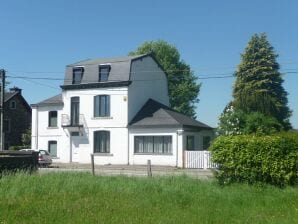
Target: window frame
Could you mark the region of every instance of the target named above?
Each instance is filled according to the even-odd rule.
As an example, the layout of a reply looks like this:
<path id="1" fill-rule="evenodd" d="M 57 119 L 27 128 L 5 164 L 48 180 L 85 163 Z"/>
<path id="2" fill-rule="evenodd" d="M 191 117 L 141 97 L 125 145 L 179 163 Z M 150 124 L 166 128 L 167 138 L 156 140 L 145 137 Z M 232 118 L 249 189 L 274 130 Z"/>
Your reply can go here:
<path id="1" fill-rule="evenodd" d="M 72 84 L 76 85 L 81 84 L 84 73 L 84 67 L 73 67 L 72 74 Z M 80 79 L 79 81 L 75 79 L 76 77 L 76 72 L 79 72 L 77 71 L 81 71 L 80 75 Z"/>
<path id="2" fill-rule="evenodd" d="M 48 127 L 53 128 L 58 127 L 58 111 L 49 111 L 48 114 Z M 56 124 L 54 124 L 56 125 L 52 124 L 52 119 L 50 118 L 53 118 L 51 114 L 53 113 L 56 112 Z"/>
<path id="3" fill-rule="evenodd" d="M 108 64 L 103 64 L 105 65 L 99 65 L 99 68 L 98 75 L 99 73 L 98 77 L 98 81 L 101 82 L 107 82 L 108 80 L 111 68 L 112 67 Z M 103 74 L 101 70 L 101 69 L 105 69 L 109 70 L 107 72 L 106 78 L 104 81 L 102 77 Z"/>
<path id="4" fill-rule="evenodd" d="M 50 153 L 51 157 L 56 158 L 57 158 L 57 150 L 58 146 L 57 148 L 58 145 L 56 140 L 52 140 L 48 141 L 48 152 Z M 51 149 L 50 151 L 51 147 L 49 146 L 53 145 L 54 143 L 56 146 L 56 154 L 54 155 L 51 154 Z"/>
<path id="5" fill-rule="evenodd" d="M 16 109 L 16 102 L 17 101 L 13 100 L 11 102 L 10 100 L 9 107 L 11 109 Z"/>
<path id="6" fill-rule="evenodd" d="M 93 109 L 94 107 L 93 116 L 95 118 L 106 117 L 110 117 L 111 115 L 111 99 L 110 95 L 96 95 L 95 97 L 94 95 Z M 101 106 L 102 102 L 102 98 L 105 98 L 104 113 L 102 114 Z M 98 103 L 97 101 L 98 99 Z M 97 107 L 98 105 L 98 109 Z"/>
<path id="7" fill-rule="evenodd" d="M 134 138 L 134 154 L 141 155 L 173 155 L 173 139 L 172 135 L 135 135 Z M 162 147 L 161 151 L 163 152 L 160 152 L 160 147 L 159 149 L 155 149 L 156 147 L 157 139 L 159 139 L 162 138 Z M 140 146 L 138 145 L 137 144 L 137 139 L 138 139 L 142 146 L 142 149 L 143 153 L 138 147 Z M 145 142 L 150 139 L 152 139 L 152 142 Z M 151 146 L 152 148 L 152 149 L 150 148 Z M 141 143 L 140 141 L 141 139 Z"/>
<path id="8" fill-rule="evenodd" d="M 110 145 L 111 141 L 111 136 L 110 131 L 104 130 L 100 130 L 98 131 L 94 131 L 93 134 L 93 153 L 96 154 L 110 154 L 110 149 L 111 149 Z M 101 142 L 102 140 L 105 141 L 103 144 Z M 99 142 L 97 143 L 96 141 L 98 140 Z M 103 148 L 100 147 L 103 146 Z"/>

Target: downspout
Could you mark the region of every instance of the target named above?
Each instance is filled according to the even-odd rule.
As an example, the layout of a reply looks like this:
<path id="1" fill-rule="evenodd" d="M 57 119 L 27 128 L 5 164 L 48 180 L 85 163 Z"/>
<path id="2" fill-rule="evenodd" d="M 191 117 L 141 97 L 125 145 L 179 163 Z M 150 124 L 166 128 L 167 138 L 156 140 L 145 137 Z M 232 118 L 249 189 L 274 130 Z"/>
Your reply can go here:
<path id="1" fill-rule="evenodd" d="M 38 106 L 36 106 L 36 111 L 35 126 L 35 137 L 36 135 L 35 140 L 35 149 L 38 149 L 38 136 L 39 138 L 38 133 L 38 126 L 39 128 L 38 121 Z"/>
<path id="2" fill-rule="evenodd" d="M 176 131 L 176 167 L 178 167 L 178 131 Z"/>
<path id="3" fill-rule="evenodd" d="M 127 136 L 128 140 L 127 139 L 128 148 L 128 155 L 127 162 L 128 160 L 128 165 L 130 165 L 130 138 L 129 140 L 130 137 L 129 128 L 127 127 L 128 138 Z"/>

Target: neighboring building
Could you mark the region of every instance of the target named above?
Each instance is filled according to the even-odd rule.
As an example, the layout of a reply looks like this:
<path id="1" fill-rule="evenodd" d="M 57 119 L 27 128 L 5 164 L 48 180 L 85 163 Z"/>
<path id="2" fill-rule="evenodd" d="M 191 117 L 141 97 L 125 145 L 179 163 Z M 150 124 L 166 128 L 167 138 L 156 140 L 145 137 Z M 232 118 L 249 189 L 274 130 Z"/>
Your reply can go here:
<path id="1" fill-rule="evenodd" d="M 5 93 L 4 104 L 4 119 L 3 126 L 5 138 L 4 145 L 4 149 L 8 150 L 10 146 L 18 146 L 22 145 L 22 136 L 31 126 L 31 108 L 22 95 L 22 90 L 16 87 L 10 89 L 10 91 Z"/>
<path id="2" fill-rule="evenodd" d="M 204 150 L 203 138 L 205 142 L 205 147 L 213 136 L 212 128 L 202 123 L 169 109 L 169 103 L 167 77 L 161 67 L 151 55 L 130 56 L 118 58 L 87 60 L 66 66 L 65 81 L 61 87 L 62 93 L 39 103 L 32 105 L 32 148 L 39 148 L 48 149 L 57 162 L 71 162 L 90 163 L 90 154 L 94 152 L 95 164 L 146 164 L 149 158 L 153 165 L 165 165 L 183 167 L 183 150 Z"/>

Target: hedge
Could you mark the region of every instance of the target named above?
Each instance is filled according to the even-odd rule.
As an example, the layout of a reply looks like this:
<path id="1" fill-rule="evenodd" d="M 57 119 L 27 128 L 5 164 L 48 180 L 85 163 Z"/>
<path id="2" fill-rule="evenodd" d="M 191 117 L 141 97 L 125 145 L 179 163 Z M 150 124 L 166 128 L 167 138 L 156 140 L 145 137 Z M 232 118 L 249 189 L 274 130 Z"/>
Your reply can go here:
<path id="1" fill-rule="evenodd" d="M 216 172 L 216 176 L 220 183 L 224 184 L 232 182 L 261 183 L 266 183 L 279 186 L 292 185 L 297 185 L 298 181 L 298 133 L 293 133 L 289 132 L 266 136 L 243 135 L 233 136 L 221 136 L 214 140 L 209 150 L 212 152 L 212 161 L 220 165 Z"/>

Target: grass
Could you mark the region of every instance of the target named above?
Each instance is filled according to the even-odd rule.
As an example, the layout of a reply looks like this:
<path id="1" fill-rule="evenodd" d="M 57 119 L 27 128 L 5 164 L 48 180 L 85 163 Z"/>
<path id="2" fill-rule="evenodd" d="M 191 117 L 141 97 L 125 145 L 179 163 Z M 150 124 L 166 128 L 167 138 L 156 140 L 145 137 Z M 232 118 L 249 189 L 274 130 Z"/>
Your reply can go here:
<path id="1" fill-rule="evenodd" d="M 0 179 L 0 224 L 21 223 L 152 223 L 276 223 L 298 223 L 298 188 L 289 187 L 284 189 L 267 186 L 263 187 L 243 185 L 240 184 L 222 187 L 211 181 L 198 181 L 184 176 L 178 177 L 135 178 L 122 176 L 112 177 L 93 176 L 86 173 L 49 173 L 51 174 L 36 175 L 21 174 L 4 176 Z"/>

